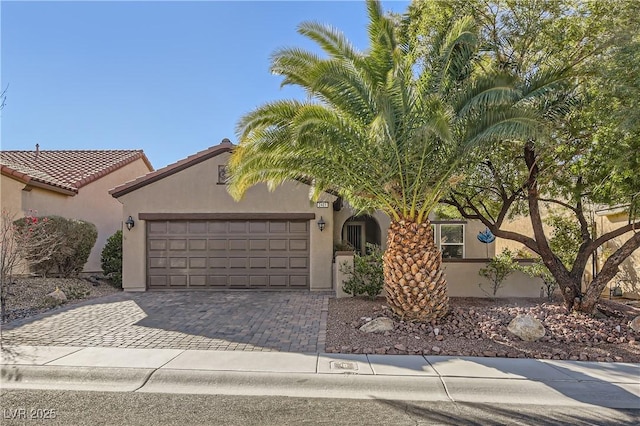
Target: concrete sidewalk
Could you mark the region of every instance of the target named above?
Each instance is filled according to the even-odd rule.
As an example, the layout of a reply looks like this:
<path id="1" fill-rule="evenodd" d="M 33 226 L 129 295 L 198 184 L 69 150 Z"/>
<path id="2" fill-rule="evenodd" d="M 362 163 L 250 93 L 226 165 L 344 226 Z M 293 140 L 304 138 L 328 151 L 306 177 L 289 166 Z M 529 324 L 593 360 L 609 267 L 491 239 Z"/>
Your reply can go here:
<path id="1" fill-rule="evenodd" d="M 553 405 L 569 406 L 592 405 L 613 408 L 640 409 L 640 364 L 496 358 L 390 355 L 308 354 L 281 352 L 238 352 L 201 350 L 34 346 L 4 346 L 2 353 L 2 387 L 6 389 L 50 389 L 169 393 L 244 395 L 275 395 L 292 397 L 440 401 Z"/>

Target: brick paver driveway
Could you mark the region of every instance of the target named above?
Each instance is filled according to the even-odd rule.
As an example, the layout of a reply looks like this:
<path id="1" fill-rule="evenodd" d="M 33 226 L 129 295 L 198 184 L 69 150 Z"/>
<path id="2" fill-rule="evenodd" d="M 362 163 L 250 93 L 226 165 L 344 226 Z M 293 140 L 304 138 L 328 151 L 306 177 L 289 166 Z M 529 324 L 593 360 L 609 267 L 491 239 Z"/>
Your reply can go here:
<path id="1" fill-rule="evenodd" d="M 313 352 L 323 352 L 326 338 L 326 322 L 329 298 L 327 294 L 304 292 L 173 292 L 121 293 L 59 309 L 4 325 L 2 334 L 3 344 L 12 345 L 93 346 L 143 348 L 201 349 L 222 350 Z"/>

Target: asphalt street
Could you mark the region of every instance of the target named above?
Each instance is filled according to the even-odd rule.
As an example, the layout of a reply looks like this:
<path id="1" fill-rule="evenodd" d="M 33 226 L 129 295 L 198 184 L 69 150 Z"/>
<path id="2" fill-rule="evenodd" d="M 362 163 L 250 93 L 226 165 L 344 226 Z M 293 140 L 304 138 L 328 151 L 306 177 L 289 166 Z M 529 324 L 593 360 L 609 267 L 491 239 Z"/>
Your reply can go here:
<path id="1" fill-rule="evenodd" d="M 126 392 L 91 392 L 39 390 L 3 390 L 1 394 L 2 426 L 33 424 L 60 425 L 310 425 L 566 425 L 640 425 L 640 410 L 614 409 L 599 407 L 576 407 L 471 403 L 371 400 L 283 397 L 136 393 Z"/>

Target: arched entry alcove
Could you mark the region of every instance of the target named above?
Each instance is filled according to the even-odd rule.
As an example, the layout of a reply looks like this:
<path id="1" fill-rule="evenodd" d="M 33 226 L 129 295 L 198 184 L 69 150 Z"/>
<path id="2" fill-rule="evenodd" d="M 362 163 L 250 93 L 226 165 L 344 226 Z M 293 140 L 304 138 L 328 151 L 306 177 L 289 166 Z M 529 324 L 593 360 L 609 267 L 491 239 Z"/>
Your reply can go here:
<path id="1" fill-rule="evenodd" d="M 380 246 L 381 244 L 381 229 L 376 219 L 369 215 L 363 215 L 359 216 L 351 216 L 344 224 L 342 230 L 342 241 L 347 242 L 358 252 L 362 254 L 366 254 L 366 243 L 373 244 Z"/>

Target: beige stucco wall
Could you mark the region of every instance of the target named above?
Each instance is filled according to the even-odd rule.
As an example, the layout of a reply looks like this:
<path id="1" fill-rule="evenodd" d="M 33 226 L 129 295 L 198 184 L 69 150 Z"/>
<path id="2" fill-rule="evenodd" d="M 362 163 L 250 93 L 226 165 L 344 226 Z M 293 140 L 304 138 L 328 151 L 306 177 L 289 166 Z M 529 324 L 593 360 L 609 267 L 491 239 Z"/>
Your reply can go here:
<path id="1" fill-rule="evenodd" d="M 444 264 L 446 280 L 447 280 L 449 296 L 454 297 L 489 297 L 486 293 L 482 291 L 478 284 L 482 283 L 485 290 L 491 294 L 492 293 L 491 286 L 488 280 L 479 275 L 479 270 L 487 265 L 485 262 L 459 262 L 445 261 Z M 542 282 L 539 278 L 532 278 L 521 272 L 515 272 L 506 278 L 502 288 L 498 290 L 496 297 L 502 298 L 507 297 L 540 297 Z"/>
<path id="2" fill-rule="evenodd" d="M 21 192 L 24 187 L 24 184 L 14 179 L 4 175 L 0 175 L 0 208 L 9 212 L 9 214 L 15 214 L 16 218 L 24 215 L 25 212 L 22 207 L 22 196 Z"/>
<path id="3" fill-rule="evenodd" d="M 620 286 L 623 292 L 623 297 L 634 298 L 640 298 L 640 249 L 636 249 L 629 258 L 622 263 L 619 268 L 621 272 L 612 281 L 608 287 Z M 598 235 L 606 233 L 628 224 L 628 215 L 625 211 L 611 214 L 596 216 L 596 220 Z M 605 251 L 609 254 L 621 247 L 634 233 L 628 232 L 617 238 L 610 240 L 605 247 Z M 599 262 L 599 268 L 605 259 L 601 258 Z M 605 288 L 607 296 L 610 288 Z M 636 232 L 640 232 L 640 225 L 639 228 Z"/>
<path id="4" fill-rule="evenodd" d="M 314 213 L 316 217 L 310 227 L 310 290 L 329 290 L 332 286 L 332 238 L 334 225 L 330 213 L 330 209 L 317 208 L 309 199 L 309 187 L 301 183 L 288 182 L 280 186 L 273 192 L 269 192 L 266 185 L 256 185 L 248 191 L 240 202 L 234 201 L 228 193 L 225 186 L 217 184 L 218 174 L 218 165 L 226 164 L 230 154 L 223 153 L 124 195 L 119 198 L 124 207 L 122 215 L 122 221 L 130 215 L 137 221 L 132 231 L 125 230 L 123 234 L 123 288 L 128 291 L 145 291 L 146 287 L 146 225 L 144 220 L 138 220 L 138 213 Z M 315 222 L 322 216 L 327 224 L 322 233 Z M 325 195 L 323 199 L 330 202 L 335 201 L 333 196 Z"/>
<path id="5" fill-rule="evenodd" d="M 121 228 L 122 212 L 122 205 L 108 193 L 110 189 L 144 174 L 150 171 L 142 159 L 138 159 L 87 185 L 80 188 L 78 194 L 70 196 L 40 188 L 33 188 L 29 191 L 20 190 L 23 213 L 31 209 L 37 212 L 38 216 L 53 215 L 88 221 L 96 225 L 98 232 L 98 237 L 83 271 L 88 273 L 101 272 L 100 255 L 108 237 Z"/>

